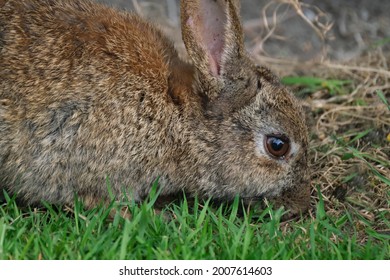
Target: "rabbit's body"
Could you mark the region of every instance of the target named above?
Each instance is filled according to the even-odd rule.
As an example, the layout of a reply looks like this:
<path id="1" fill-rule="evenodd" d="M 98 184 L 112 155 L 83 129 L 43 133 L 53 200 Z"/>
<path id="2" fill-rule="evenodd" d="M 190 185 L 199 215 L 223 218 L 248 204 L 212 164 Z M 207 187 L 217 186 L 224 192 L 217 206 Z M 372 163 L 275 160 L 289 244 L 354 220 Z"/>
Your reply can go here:
<path id="1" fill-rule="evenodd" d="M 89 207 L 108 200 L 107 181 L 116 197 L 125 192 L 137 200 L 142 200 L 148 193 L 153 182 L 158 178 L 163 196 L 184 191 L 192 195 L 229 199 L 238 194 L 245 198 L 254 199 L 264 196 L 279 196 L 293 209 L 305 209 L 308 200 L 307 165 L 307 136 L 302 113 L 293 96 L 284 89 L 268 71 L 253 64 L 243 51 L 239 29 L 236 36 L 226 36 L 222 42 L 211 44 L 205 53 L 210 38 L 196 32 L 210 28 L 207 22 L 194 28 L 193 10 L 200 14 L 205 6 L 226 21 L 225 25 L 233 22 L 233 28 L 240 29 L 235 11 L 238 5 L 204 0 L 196 1 L 183 1 L 183 36 L 194 66 L 180 60 L 171 42 L 154 27 L 137 16 L 121 12 L 84 0 L 0 0 L 0 187 L 17 194 L 28 203 L 38 203 L 43 200 L 58 204 L 72 204 L 75 192 Z M 291 140 L 290 154 L 276 159 L 264 154 L 263 139 L 268 135 L 287 135 Z M 239 51 L 234 58 L 230 63 L 230 54 Z M 226 15 L 220 11 L 221 7 L 227 9 Z M 220 32 L 224 28 L 218 27 L 214 32 Z M 232 47 L 236 39 L 237 48 Z"/>

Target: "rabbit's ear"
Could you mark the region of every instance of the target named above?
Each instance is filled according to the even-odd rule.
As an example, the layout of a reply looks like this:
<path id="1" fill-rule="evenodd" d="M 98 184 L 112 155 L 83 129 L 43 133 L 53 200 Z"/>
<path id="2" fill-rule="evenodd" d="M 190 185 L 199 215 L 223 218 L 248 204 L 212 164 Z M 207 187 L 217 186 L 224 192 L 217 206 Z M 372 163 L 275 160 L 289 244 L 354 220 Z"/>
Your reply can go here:
<path id="1" fill-rule="evenodd" d="M 204 78 L 209 79 L 222 77 L 227 64 L 231 64 L 239 58 L 244 51 L 243 34 L 241 24 L 239 17 L 239 2 L 236 0 L 181 0 L 181 6 L 182 36 L 188 53 L 197 69 L 202 73 Z"/>

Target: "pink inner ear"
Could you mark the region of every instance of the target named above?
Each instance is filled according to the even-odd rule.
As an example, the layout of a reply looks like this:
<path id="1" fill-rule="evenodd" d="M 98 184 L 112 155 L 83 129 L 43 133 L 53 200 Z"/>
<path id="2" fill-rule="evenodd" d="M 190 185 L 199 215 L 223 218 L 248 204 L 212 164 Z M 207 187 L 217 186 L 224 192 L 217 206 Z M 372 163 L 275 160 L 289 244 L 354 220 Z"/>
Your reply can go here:
<path id="1" fill-rule="evenodd" d="M 199 43 L 204 49 L 209 62 L 210 71 L 213 76 L 219 76 L 221 68 L 221 63 L 225 45 L 225 27 L 227 22 L 227 18 L 225 14 L 224 7 L 216 1 L 208 0 L 200 0 L 198 14 L 195 14 L 196 19 L 194 20 L 190 16 L 187 23 L 196 33 L 196 39 L 200 41 Z"/>

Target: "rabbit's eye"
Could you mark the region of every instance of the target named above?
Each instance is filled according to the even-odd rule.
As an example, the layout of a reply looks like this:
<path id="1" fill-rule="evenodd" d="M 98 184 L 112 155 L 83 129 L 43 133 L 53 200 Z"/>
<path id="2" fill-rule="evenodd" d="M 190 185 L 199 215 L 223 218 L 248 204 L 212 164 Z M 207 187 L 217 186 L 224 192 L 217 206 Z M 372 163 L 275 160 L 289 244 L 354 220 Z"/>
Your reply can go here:
<path id="1" fill-rule="evenodd" d="M 289 152 L 290 148 L 290 142 L 288 138 L 284 136 L 280 136 L 270 135 L 265 137 L 265 147 L 267 152 L 272 156 L 276 158 L 283 158 Z"/>

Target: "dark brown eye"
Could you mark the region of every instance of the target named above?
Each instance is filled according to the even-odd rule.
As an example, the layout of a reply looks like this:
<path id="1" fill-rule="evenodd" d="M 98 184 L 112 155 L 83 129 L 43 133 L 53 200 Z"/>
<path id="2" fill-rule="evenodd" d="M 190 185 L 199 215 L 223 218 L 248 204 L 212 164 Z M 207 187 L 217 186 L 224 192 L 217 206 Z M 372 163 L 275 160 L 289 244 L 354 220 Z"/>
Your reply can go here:
<path id="1" fill-rule="evenodd" d="M 290 148 L 290 142 L 288 138 L 284 136 L 280 136 L 270 135 L 265 137 L 265 143 L 264 143 L 266 151 L 272 156 L 276 158 L 281 158 L 283 157 L 289 152 Z"/>

